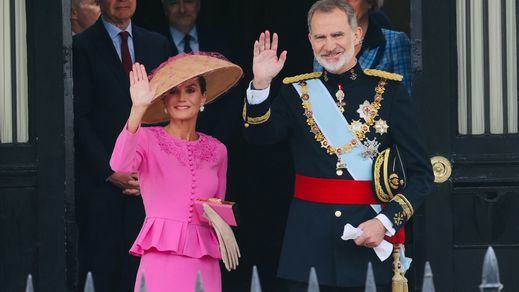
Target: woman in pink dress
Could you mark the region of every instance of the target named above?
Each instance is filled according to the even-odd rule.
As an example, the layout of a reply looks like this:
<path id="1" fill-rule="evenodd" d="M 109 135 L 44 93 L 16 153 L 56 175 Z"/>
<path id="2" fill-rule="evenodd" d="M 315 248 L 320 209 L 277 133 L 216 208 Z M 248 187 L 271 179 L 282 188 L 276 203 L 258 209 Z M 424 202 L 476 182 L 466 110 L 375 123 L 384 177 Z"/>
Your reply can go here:
<path id="1" fill-rule="evenodd" d="M 206 292 L 221 292 L 221 279 L 219 261 L 221 257 L 218 239 L 210 225 L 199 216 L 194 209 L 194 200 L 198 198 L 211 198 L 224 199 L 226 186 L 227 152 L 225 146 L 214 138 L 195 131 L 197 117 L 204 105 L 226 91 L 238 81 L 242 74 L 241 68 L 223 59 L 204 54 L 178 56 L 167 61 L 156 70 L 149 81 L 144 66 L 136 63 L 130 75 L 130 89 L 132 106 L 128 121 L 117 139 L 110 163 L 114 171 L 130 173 L 138 171 L 142 197 L 147 217 L 140 232 L 130 251 L 132 255 L 142 257 L 135 286 L 135 292 L 140 286 L 141 274 L 145 275 L 147 292 L 194 292 L 197 273 L 201 273 Z M 156 123 L 170 120 L 167 126 L 141 127 L 141 123 Z"/>

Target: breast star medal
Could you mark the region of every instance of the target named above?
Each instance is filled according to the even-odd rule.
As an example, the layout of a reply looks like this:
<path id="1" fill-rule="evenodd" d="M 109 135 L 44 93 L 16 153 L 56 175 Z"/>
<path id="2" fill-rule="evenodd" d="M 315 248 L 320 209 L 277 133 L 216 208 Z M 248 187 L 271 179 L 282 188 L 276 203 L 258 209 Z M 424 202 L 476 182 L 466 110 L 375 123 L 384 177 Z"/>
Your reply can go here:
<path id="1" fill-rule="evenodd" d="M 372 159 L 376 156 L 377 156 L 379 152 L 378 150 L 378 146 L 379 148 L 380 144 L 374 137 L 372 141 L 368 138 L 367 137 L 365 141 L 363 144 L 364 148 L 362 154 L 361 154 L 364 158 L 368 158 Z"/>
<path id="2" fill-rule="evenodd" d="M 386 121 L 381 119 L 380 119 L 376 121 L 374 127 L 376 131 L 376 133 L 381 134 L 381 135 L 387 133 L 388 131 L 389 126 L 388 126 Z"/>

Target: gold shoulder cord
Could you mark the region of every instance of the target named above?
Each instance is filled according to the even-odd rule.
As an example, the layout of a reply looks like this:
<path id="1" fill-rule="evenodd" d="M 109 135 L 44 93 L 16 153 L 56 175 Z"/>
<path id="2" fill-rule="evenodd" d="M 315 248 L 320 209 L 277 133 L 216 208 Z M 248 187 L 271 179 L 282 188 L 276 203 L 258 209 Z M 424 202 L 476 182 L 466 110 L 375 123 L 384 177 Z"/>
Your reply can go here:
<path id="1" fill-rule="evenodd" d="M 243 110 L 242 113 L 242 117 L 244 121 L 244 127 L 248 128 L 251 125 L 256 125 L 264 123 L 268 121 L 271 115 L 271 108 L 263 115 L 258 117 L 247 117 L 247 104 L 245 99 Z M 283 84 L 289 84 L 301 81 L 303 80 L 319 78 L 322 74 L 322 72 L 312 72 L 291 77 L 287 77 L 283 79 Z"/>
<path id="2" fill-rule="evenodd" d="M 370 76 L 380 77 L 389 80 L 397 81 L 401 81 L 403 80 L 403 76 L 395 73 L 392 73 L 385 71 L 374 69 L 366 69 L 365 71 L 364 69 L 364 74 Z"/>
<path id="3" fill-rule="evenodd" d="M 302 81 L 310 79 L 314 79 L 319 78 L 322 76 L 322 72 L 314 72 L 310 73 L 307 73 L 291 77 L 287 77 L 283 79 L 283 83 L 286 84 L 296 83 Z"/>

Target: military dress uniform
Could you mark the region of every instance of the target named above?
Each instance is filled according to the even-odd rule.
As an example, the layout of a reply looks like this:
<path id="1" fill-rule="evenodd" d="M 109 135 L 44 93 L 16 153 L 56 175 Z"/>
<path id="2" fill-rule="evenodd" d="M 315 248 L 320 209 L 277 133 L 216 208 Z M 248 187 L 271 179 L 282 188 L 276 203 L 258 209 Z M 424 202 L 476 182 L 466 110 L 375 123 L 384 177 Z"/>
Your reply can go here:
<path id="1" fill-rule="evenodd" d="M 374 158 L 384 149 L 397 143 L 406 171 L 406 186 L 400 194 L 395 194 L 381 211 L 391 223 L 395 231 L 399 231 L 432 189 L 433 175 L 425 147 L 424 135 L 417 122 L 417 107 L 400 81 L 402 76 L 376 70 L 364 70 L 358 64 L 344 74 L 336 75 L 325 71 L 310 73 L 284 79 L 278 95 L 274 98 L 270 97 L 258 104 L 245 103 L 243 111 L 245 139 L 254 144 L 272 144 L 288 138 L 290 145 L 296 173 L 294 196 L 290 207 L 278 272 L 279 278 L 306 283 L 311 267 L 315 267 L 321 285 L 340 287 L 357 287 L 365 284 L 367 262 L 372 262 L 377 284 L 389 285 L 393 273 L 391 260 L 380 261 L 372 249 L 355 245 L 354 240 L 344 241 L 340 238 L 346 223 L 356 226 L 374 217 L 378 214 L 369 204 L 377 203 L 370 181 L 354 179 L 345 164 L 338 159 L 337 152 L 346 152 L 354 148 L 362 149 L 362 156 Z M 309 93 L 306 89 L 307 83 L 318 78 L 324 85 L 349 124 L 348 129 L 355 138 L 341 147 L 331 147 L 315 122 L 312 109 L 307 102 Z M 297 91 L 294 83 L 301 89 Z"/>

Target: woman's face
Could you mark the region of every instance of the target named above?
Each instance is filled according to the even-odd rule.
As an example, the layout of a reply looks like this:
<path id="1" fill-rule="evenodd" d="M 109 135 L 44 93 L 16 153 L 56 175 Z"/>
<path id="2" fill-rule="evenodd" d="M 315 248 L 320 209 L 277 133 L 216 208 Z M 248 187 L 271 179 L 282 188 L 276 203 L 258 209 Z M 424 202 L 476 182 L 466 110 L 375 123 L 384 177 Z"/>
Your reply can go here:
<path id="1" fill-rule="evenodd" d="M 164 104 L 171 120 L 178 120 L 187 121 L 196 119 L 202 105 L 204 105 L 206 99 L 201 90 L 199 80 L 195 77 L 181 84 L 164 94 Z"/>

